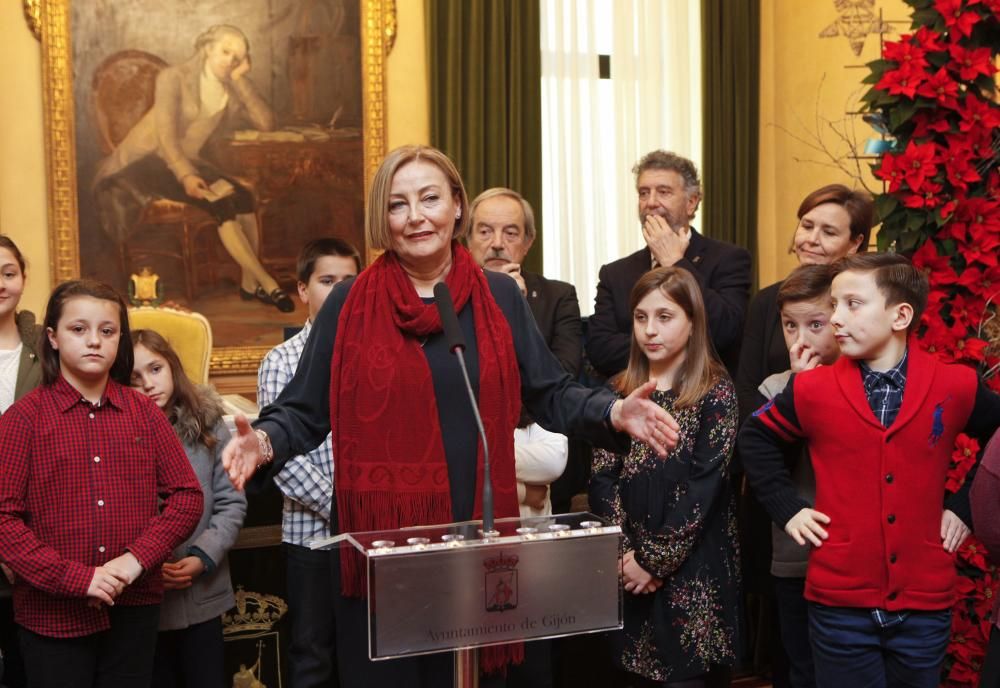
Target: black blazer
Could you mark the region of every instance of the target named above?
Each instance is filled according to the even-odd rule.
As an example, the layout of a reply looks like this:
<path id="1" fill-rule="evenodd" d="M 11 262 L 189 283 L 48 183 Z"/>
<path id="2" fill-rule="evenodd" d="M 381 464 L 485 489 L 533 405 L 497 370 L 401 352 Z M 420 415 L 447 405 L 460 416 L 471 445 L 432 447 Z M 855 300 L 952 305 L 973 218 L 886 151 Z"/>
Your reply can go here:
<path id="1" fill-rule="evenodd" d="M 760 290 L 749 304 L 741 345 L 738 371 L 734 381 L 737 395 L 741 422 L 761 404 L 758 386 L 770 375 L 788 370 L 790 366 L 789 356 L 781 330 L 780 313 L 776 302 L 777 294 L 782 282 L 778 282 Z"/>
<path id="2" fill-rule="evenodd" d="M 572 378 L 576 379 L 580 370 L 582 359 L 582 326 L 580 309 L 575 287 L 569 283 L 549 279 L 533 273 L 521 272 L 526 286 L 526 297 L 532 314 L 546 344 Z"/>
<path id="3" fill-rule="evenodd" d="M 735 372 L 739 354 L 739 346 L 751 283 L 751 257 L 746 249 L 702 236 L 692 228 L 689 246 L 683 258 L 674 265 L 686 269 L 694 275 L 702 290 L 712 342 L 731 375 Z M 632 315 L 628 308 L 631 290 L 640 277 L 651 268 L 651 253 L 647 247 L 604 266 L 600 269 L 594 314 L 588 321 L 587 355 L 597 371 L 609 377 L 625 369 L 628 361 L 632 328 Z"/>

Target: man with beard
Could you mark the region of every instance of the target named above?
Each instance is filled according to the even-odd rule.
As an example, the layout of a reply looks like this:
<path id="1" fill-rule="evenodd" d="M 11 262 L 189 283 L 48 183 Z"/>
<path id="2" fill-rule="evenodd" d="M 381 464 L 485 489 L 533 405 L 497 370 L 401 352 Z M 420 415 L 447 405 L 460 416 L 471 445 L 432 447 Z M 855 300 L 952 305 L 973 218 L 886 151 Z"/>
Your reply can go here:
<path id="1" fill-rule="evenodd" d="M 696 166 L 689 160 L 670 152 L 657 150 L 647 154 L 633 167 L 638 195 L 638 212 L 646 247 L 626 257 L 603 266 L 600 271 L 594 313 L 589 320 L 586 348 L 590 361 L 598 371 L 609 377 L 625 369 L 628 361 L 633 323 L 629 305 L 630 291 L 641 275 L 655 267 L 680 266 L 691 272 L 699 283 L 705 303 L 711 338 L 717 352 L 731 374 L 735 373 L 742 327 L 749 296 L 751 277 L 751 260 L 748 250 L 702 236 L 690 225 L 701 199 L 701 186 Z"/>

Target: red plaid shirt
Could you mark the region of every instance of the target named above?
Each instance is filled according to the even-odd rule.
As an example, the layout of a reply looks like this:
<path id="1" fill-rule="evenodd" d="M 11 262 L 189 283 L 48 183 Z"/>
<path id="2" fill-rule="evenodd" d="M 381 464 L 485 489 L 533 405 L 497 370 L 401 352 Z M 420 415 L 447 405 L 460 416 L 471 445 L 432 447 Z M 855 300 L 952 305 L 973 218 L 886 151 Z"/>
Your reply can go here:
<path id="1" fill-rule="evenodd" d="M 34 389 L 0 417 L 0 557 L 15 571 L 14 600 L 16 622 L 34 632 L 51 637 L 78 637 L 109 628 L 107 609 L 89 607 L 86 594 L 96 567 L 130 550 L 142 565 L 145 573 L 121 594 L 116 605 L 151 605 L 160 603 L 163 593 L 160 565 L 197 525 L 204 505 L 199 484 L 181 445 L 165 414 L 148 398 L 110 380 L 100 404 L 91 404 L 61 376 L 55 383 Z"/>

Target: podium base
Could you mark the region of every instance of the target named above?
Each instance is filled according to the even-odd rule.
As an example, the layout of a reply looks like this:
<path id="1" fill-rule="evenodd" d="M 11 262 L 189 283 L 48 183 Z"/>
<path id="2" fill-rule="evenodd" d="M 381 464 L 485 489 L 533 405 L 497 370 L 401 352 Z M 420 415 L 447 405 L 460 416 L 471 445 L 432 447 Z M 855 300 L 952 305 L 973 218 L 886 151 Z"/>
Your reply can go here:
<path id="1" fill-rule="evenodd" d="M 454 684 L 455 688 L 478 688 L 479 684 L 478 655 L 478 650 L 473 647 L 468 649 L 458 649 L 454 651 Z"/>

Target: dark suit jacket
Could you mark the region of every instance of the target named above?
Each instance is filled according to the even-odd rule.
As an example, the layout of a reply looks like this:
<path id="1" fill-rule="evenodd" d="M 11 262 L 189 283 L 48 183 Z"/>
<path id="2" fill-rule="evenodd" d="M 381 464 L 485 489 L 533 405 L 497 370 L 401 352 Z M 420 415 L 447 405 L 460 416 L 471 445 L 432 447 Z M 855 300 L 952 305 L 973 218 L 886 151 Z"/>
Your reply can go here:
<path id="1" fill-rule="evenodd" d="M 674 265 L 690 271 L 699 283 L 706 306 L 710 336 L 721 359 L 732 375 L 736 369 L 743 322 L 749 297 L 751 278 L 751 260 L 749 252 L 742 248 L 702 236 L 692 228 L 689 246 L 683 258 Z M 594 313 L 588 321 L 587 355 L 597 371 L 609 377 L 625 369 L 628 361 L 632 328 L 632 315 L 629 309 L 630 292 L 637 281 L 651 266 L 651 253 L 647 247 L 628 256 L 603 266 L 600 271 Z"/>
<path id="2" fill-rule="evenodd" d="M 537 325 L 547 345 L 564 369 L 575 379 L 580 371 L 582 359 L 582 331 L 581 314 L 575 287 L 569 283 L 549 279 L 533 273 L 521 272 L 526 286 L 526 298 Z"/>
<path id="3" fill-rule="evenodd" d="M 760 290 L 749 304 L 742 339 L 738 370 L 734 382 L 738 399 L 741 422 L 761 404 L 758 386 L 769 376 L 789 369 L 789 356 L 781 329 L 780 314 L 776 301 L 778 290 L 783 282 L 778 282 Z"/>

